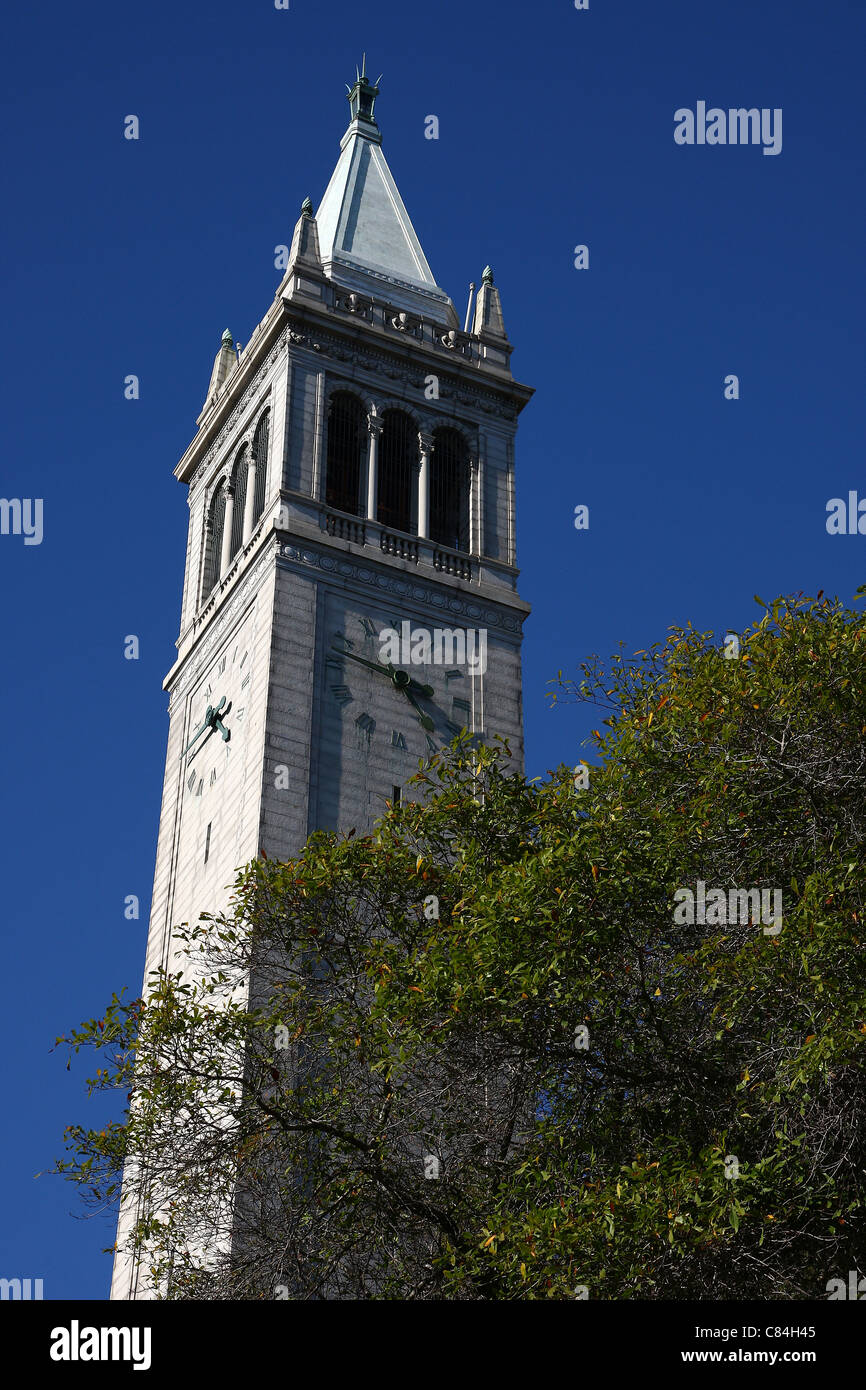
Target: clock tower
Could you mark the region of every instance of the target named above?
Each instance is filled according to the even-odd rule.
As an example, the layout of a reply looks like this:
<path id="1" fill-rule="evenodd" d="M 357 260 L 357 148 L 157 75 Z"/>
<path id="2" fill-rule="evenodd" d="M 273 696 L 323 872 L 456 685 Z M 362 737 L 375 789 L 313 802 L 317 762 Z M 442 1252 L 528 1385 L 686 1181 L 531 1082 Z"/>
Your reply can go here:
<path id="1" fill-rule="evenodd" d="M 224 332 L 196 433 L 174 472 L 188 490 L 190 518 L 177 660 L 166 678 L 170 724 L 145 972 L 172 965 L 172 928 L 227 907 L 236 870 L 263 851 L 272 859 L 296 858 L 315 829 L 367 832 L 393 799 L 412 793 L 407 785 L 420 760 L 465 727 L 483 739 L 506 736 L 516 768 L 523 770 L 520 634 L 529 606 L 518 596 L 515 557 L 514 440 L 518 415 L 533 392 L 513 379 L 498 287 L 488 266 L 461 325 L 451 299 L 436 283 L 383 153 L 375 109 L 378 90 L 362 70 L 349 94 L 350 120 L 333 174 L 317 210 L 304 201 L 275 300 L 242 349 Z M 117 1255 L 112 1298 L 150 1297 L 133 1256 Z"/>

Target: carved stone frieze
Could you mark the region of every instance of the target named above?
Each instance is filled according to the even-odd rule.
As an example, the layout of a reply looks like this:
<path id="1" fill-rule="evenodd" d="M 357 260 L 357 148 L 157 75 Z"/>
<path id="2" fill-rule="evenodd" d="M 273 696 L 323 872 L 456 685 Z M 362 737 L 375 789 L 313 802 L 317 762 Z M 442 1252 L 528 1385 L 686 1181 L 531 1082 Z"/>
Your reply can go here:
<path id="1" fill-rule="evenodd" d="M 399 380 L 420 390 L 424 388 L 428 373 L 420 367 L 413 369 L 403 364 L 397 365 L 388 352 L 357 346 L 349 347 L 344 340 L 326 333 L 311 334 L 291 328 L 288 335 L 292 344 L 309 346 L 316 352 L 324 351 L 329 358 L 364 368 L 379 376 L 385 376 L 392 380 Z M 503 396 L 480 387 L 469 387 L 462 381 L 440 372 L 439 396 L 455 401 L 511 421 L 516 420 L 518 411 L 503 400 Z"/>

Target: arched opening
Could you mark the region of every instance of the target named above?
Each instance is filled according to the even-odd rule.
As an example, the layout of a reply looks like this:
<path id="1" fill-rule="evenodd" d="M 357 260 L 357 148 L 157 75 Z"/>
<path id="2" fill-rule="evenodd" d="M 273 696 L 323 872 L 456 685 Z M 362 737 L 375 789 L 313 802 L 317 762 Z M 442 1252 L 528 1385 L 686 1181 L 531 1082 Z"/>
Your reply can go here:
<path id="1" fill-rule="evenodd" d="M 209 596 L 219 579 L 219 575 L 225 512 L 225 478 L 221 478 L 214 489 L 209 508 L 206 532 L 206 550 L 204 568 L 203 596 L 204 600 Z"/>
<path id="2" fill-rule="evenodd" d="M 268 464 L 269 432 L 269 411 L 265 411 L 257 426 L 252 445 L 255 462 L 255 483 L 253 517 L 253 528 L 257 524 L 264 510 L 266 495 Z"/>
<path id="3" fill-rule="evenodd" d="M 380 523 L 389 528 L 407 532 L 411 530 L 413 475 L 418 461 L 418 428 L 411 416 L 399 409 L 389 409 L 384 412 L 382 433 L 379 448 L 377 518 Z"/>
<path id="4" fill-rule="evenodd" d="M 441 427 L 434 430 L 434 444 L 430 464 L 430 539 L 436 543 L 465 552 L 469 551 L 470 481 L 469 449 L 463 436 L 456 428 Z"/>
<path id="5" fill-rule="evenodd" d="M 325 497 L 326 505 L 353 515 L 361 515 L 360 492 L 366 431 L 366 413 L 360 400 L 350 392 L 339 391 L 332 394 L 329 405 L 327 427 L 327 452 Z"/>
<path id="6" fill-rule="evenodd" d="M 230 558 L 234 558 L 240 549 L 243 541 L 243 523 L 247 493 L 248 479 L 247 452 L 244 446 L 239 452 L 236 459 L 232 476 L 234 491 L 234 497 L 230 551 Z"/>

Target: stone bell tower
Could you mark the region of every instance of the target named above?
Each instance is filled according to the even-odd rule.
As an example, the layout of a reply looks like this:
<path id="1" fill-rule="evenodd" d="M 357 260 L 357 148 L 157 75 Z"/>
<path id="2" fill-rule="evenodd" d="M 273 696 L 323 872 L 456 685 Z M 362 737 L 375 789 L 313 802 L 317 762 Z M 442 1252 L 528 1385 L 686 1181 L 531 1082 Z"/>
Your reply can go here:
<path id="1" fill-rule="evenodd" d="M 383 153 L 375 108 L 379 90 L 361 71 L 349 93 L 350 118 L 335 169 L 317 211 L 305 200 L 275 299 L 242 350 L 224 333 L 195 435 L 174 471 L 187 488 L 190 518 L 177 660 L 165 679 L 170 723 L 145 973 L 172 964 L 171 928 L 227 906 L 235 871 L 262 851 L 276 860 L 295 857 L 315 828 L 367 831 L 389 801 L 402 796 L 421 759 L 465 727 L 482 737 L 507 736 L 516 766 L 522 768 L 521 631 L 529 607 L 517 594 L 513 444 L 519 414 L 533 393 L 513 378 L 499 292 L 488 267 L 462 328 L 449 295 L 437 285 Z M 134 1251 L 119 1249 L 111 1297 L 125 1299 L 150 1297 Z M 128 1182 L 118 1244 L 136 1211 Z M 388 641 L 397 660 L 382 660 Z"/>

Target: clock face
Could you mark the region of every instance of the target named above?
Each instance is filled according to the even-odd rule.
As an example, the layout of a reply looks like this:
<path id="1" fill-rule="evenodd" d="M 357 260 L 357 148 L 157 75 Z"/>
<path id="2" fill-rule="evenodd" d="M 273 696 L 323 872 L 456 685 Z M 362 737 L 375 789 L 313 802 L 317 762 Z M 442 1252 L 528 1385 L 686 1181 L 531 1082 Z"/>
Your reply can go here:
<path id="1" fill-rule="evenodd" d="M 259 810 L 257 798 L 246 796 L 250 750 L 249 729 L 258 726 L 253 698 L 256 619 L 254 608 L 225 638 L 202 669 L 186 701 L 186 725 L 180 761 L 179 845 L 176 872 L 191 910 L 201 913 L 238 866 L 248 861 L 258 848 Z"/>
<path id="2" fill-rule="evenodd" d="M 213 660 L 192 699 L 190 710 L 190 733 L 183 759 L 186 796 L 207 799 L 223 778 L 242 736 L 251 690 L 252 666 L 250 650 L 245 632 L 241 630 Z"/>
<path id="3" fill-rule="evenodd" d="M 378 608 L 329 595 L 324 633 L 323 670 L 320 686 L 318 824 L 346 830 L 354 825 L 362 834 L 385 809 L 385 802 L 414 796 L 407 784 L 422 760 L 431 756 L 464 727 L 474 729 L 475 678 L 465 661 L 460 665 L 441 660 L 442 652 L 417 637 L 420 631 L 434 633 L 421 618 L 410 619 L 395 608 Z"/>

